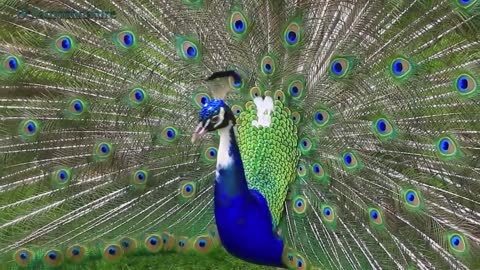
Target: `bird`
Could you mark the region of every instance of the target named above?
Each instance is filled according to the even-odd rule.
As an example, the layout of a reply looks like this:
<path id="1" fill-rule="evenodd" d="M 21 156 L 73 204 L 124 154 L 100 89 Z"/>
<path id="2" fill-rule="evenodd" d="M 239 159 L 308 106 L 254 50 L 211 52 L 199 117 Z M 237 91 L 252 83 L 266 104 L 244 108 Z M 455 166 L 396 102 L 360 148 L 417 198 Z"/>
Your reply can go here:
<path id="1" fill-rule="evenodd" d="M 0 7 L 0 206 L 0 269 L 129 269 L 166 269 L 185 259 L 189 269 L 200 269 L 208 260 L 208 269 L 232 269 L 225 258 L 235 258 L 243 270 L 258 267 L 297 269 L 480 269 L 480 0 L 173 0 L 127 0 L 119 1 L 59 0 L 37 1 L 7 0 Z"/>

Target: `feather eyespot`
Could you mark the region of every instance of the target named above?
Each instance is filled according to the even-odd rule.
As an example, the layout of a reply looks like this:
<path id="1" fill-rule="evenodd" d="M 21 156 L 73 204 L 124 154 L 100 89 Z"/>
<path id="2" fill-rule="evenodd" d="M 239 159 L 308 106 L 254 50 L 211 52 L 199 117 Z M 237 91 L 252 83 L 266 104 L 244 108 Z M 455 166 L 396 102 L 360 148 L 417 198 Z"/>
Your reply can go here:
<path id="1" fill-rule="evenodd" d="M 22 248 L 15 252 L 15 259 L 16 263 L 20 266 L 28 266 L 33 258 L 33 253 L 29 250 L 25 248 Z"/>
<path id="2" fill-rule="evenodd" d="M 75 44 L 74 45 L 74 40 L 68 35 L 62 35 L 56 39 L 55 46 L 57 50 L 58 51 L 62 53 L 66 53 L 72 50 Z"/>
<path id="3" fill-rule="evenodd" d="M 95 157 L 99 160 L 104 160 L 110 157 L 111 157 L 112 151 L 112 146 L 110 143 L 104 142 L 99 142 L 101 143 L 97 143 L 95 147 Z"/>
<path id="4" fill-rule="evenodd" d="M 50 250 L 45 253 L 43 257 L 43 260 L 47 265 L 52 266 L 57 266 L 61 264 L 63 260 L 63 255 L 60 251 L 54 250 Z"/>
<path id="5" fill-rule="evenodd" d="M 38 130 L 38 122 L 37 122 L 34 120 L 27 120 L 23 122 L 22 127 L 23 125 L 23 130 L 25 135 L 32 136 L 36 134 Z"/>
<path id="6" fill-rule="evenodd" d="M 353 173 L 354 172 L 361 168 L 361 164 L 357 156 L 354 152 L 348 151 L 349 152 L 345 152 L 341 157 L 341 161 L 344 168 L 348 171 Z"/>
<path id="7" fill-rule="evenodd" d="M 454 158 L 459 155 L 457 144 L 452 138 L 445 136 L 444 136 L 437 139 L 436 146 L 438 154 L 443 158 L 450 159 Z"/>
<path id="8" fill-rule="evenodd" d="M 293 43 L 297 42 L 298 38 L 298 33 L 297 35 L 296 31 L 292 30 L 288 30 L 286 34 L 286 41 L 290 44 L 295 44 Z"/>
<path id="9" fill-rule="evenodd" d="M 405 79 L 406 79 L 412 74 L 413 70 L 413 65 L 410 61 L 405 58 L 401 57 L 398 57 L 391 61 L 390 68 L 390 72 L 394 79 L 400 80 Z"/>
<path id="10" fill-rule="evenodd" d="M 25 126 L 25 131 L 30 134 L 31 134 L 35 133 L 36 129 L 36 126 L 34 122 L 32 121 L 28 122 L 27 122 Z"/>
<path id="11" fill-rule="evenodd" d="M 120 246 L 115 244 L 111 244 L 106 247 L 103 252 L 103 258 L 108 261 L 118 261 L 123 255 L 123 250 Z"/>
<path id="12" fill-rule="evenodd" d="M 122 248 L 129 248 L 131 245 L 131 243 L 129 239 L 125 239 L 121 241 L 121 244 Z"/>
<path id="13" fill-rule="evenodd" d="M 130 31 L 122 31 L 116 34 L 116 41 L 122 48 L 126 49 L 130 48 L 135 47 L 137 42 L 136 37 L 134 33 Z"/>
<path id="14" fill-rule="evenodd" d="M 142 171 L 140 171 L 136 173 L 136 179 L 141 182 L 145 180 L 146 178 L 146 173 Z"/>
<path id="15" fill-rule="evenodd" d="M 290 248 L 286 246 L 285 245 L 282 255 L 282 261 L 289 269 L 293 269 L 296 265 L 295 256 L 295 251 Z"/>
<path id="16" fill-rule="evenodd" d="M 220 240 L 217 228 L 218 227 L 214 224 L 210 224 L 206 231 L 207 235 L 209 235 L 213 240 L 216 244 L 220 243 Z"/>
<path id="17" fill-rule="evenodd" d="M 301 116 L 299 112 L 292 112 L 291 117 L 292 120 L 294 124 L 299 124 L 301 120 Z"/>
<path id="18" fill-rule="evenodd" d="M 383 134 L 387 132 L 388 132 L 388 128 L 387 123 L 384 119 L 379 119 L 381 120 L 378 120 L 376 125 L 378 132 L 382 133 Z"/>
<path id="19" fill-rule="evenodd" d="M 299 270 L 303 270 L 308 269 L 308 265 L 305 259 L 300 254 L 296 253 L 294 259 L 294 269 Z"/>
<path id="20" fill-rule="evenodd" d="M 303 82 L 299 80 L 295 80 L 291 82 L 288 87 L 290 96 L 295 99 L 300 97 L 303 95 L 303 91 L 305 87 L 304 82 Z"/>
<path id="21" fill-rule="evenodd" d="M 21 122 L 19 126 L 19 133 L 23 139 L 27 140 L 35 138 L 39 133 L 40 129 L 40 125 L 38 121 L 31 119 L 26 119 Z"/>
<path id="22" fill-rule="evenodd" d="M 167 232 L 163 232 L 161 235 L 162 245 L 162 250 L 171 250 L 174 248 L 175 244 L 175 238 L 171 234 Z"/>
<path id="23" fill-rule="evenodd" d="M 269 76 L 275 73 L 275 59 L 272 57 L 274 56 L 266 55 L 268 56 L 264 56 L 261 61 L 261 70 L 264 75 Z"/>
<path id="24" fill-rule="evenodd" d="M 311 172 L 314 180 L 318 181 L 323 184 L 328 184 L 328 176 L 323 166 L 323 165 L 318 162 L 314 162 L 316 163 L 311 164 Z"/>
<path id="25" fill-rule="evenodd" d="M 85 258 L 86 254 L 86 248 L 82 246 L 78 245 L 74 245 L 72 246 L 71 246 L 67 249 L 66 254 L 67 259 L 74 262 L 79 262 L 83 260 Z"/>
<path id="26" fill-rule="evenodd" d="M 330 75 L 334 78 L 339 79 L 344 77 L 348 74 L 351 69 L 352 64 L 350 60 L 348 58 L 342 57 L 337 57 L 332 60 L 330 64 Z"/>
<path id="27" fill-rule="evenodd" d="M 121 239 L 120 238 L 119 244 L 121 247 L 125 255 L 128 255 L 132 253 L 136 250 L 137 246 L 137 241 L 134 239 L 129 237 L 125 237 Z"/>
<path id="28" fill-rule="evenodd" d="M 89 107 L 87 102 L 79 98 L 73 98 L 68 101 L 66 110 L 65 111 L 65 115 L 69 118 L 73 119 L 77 119 L 83 116 L 88 111 Z"/>
<path id="29" fill-rule="evenodd" d="M 351 153 L 346 153 L 345 155 L 344 153 L 343 160 L 344 164 L 348 167 L 352 167 L 356 165 L 356 160 L 353 154 Z"/>
<path id="30" fill-rule="evenodd" d="M 274 100 L 279 100 L 277 101 L 285 102 L 285 95 L 282 90 L 276 90 L 274 94 Z"/>
<path id="31" fill-rule="evenodd" d="M 302 161 L 297 167 L 297 173 L 300 178 L 305 178 L 307 175 L 307 169 L 304 163 Z"/>
<path id="32" fill-rule="evenodd" d="M 302 196 L 297 196 L 292 200 L 293 204 L 293 209 L 296 214 L 301 215 L 305 214 L 305 213 L 307 209 L 307 203 L 306 199 Z"/>
<path id="33" fill-rule="evenodd" d="M 198 56 L 198 50 L 197 46 L 193 43 L 188 41 L 185 41 L 182 46 L 183 50 L 183 54 L 185 58 L 192 59 Z"/>
<path id="34" fill-rule="evenodd" d="M 178 131 L 177 129 L 171 126 L 168 126 L 164 128 L 161 134 L 161 136 L 164 142 L 171 143 L 175 142 L 177 141 L 179 136 Z"/>
<path id="35" fill-rule="evenodd" d="M 201 92 L 194 95 L 194 101 L 195 105 L 199 108 L 203 108 L 205 105 L 209 103 L 211 99 L 209 95 L 203 92 Z"/>
<path id="36" fill-rule="evenodd" d="M 186 182 L 181 183 L 180 188 L 180 194 L 183 199 L 189 199 L 195 196 L 196 192 L 196 185 L 194 182 L 190 181 L 186 181 Z"/>
<path id="37" fill-rule="evenodd" d="M 243 110 L 241 106 L 237 105 L 233 105 L 231 108 L 231 109 L 234 114 L 234 115 L 239 116 L 241 114 L 242 110 Z"/>
<path id="38" fill-rule="evenodd" d="M 284 39 L 284 46 L 287 48 L 294 48 L 299 44 L 301 37 L 301 29 L 299 24 L 295 22 L 291 22 L 286 28 L 283 33 Z"/>
<path id="39" fill-rule="evenodd" d="M 18 67 L 18 60 L 14 57 L 9 57 L 11 58 L 7 59 L 8 67 L 11 71 L 15 71 Z"/>
<path id="40" fill-rule="evenodd" d="M 252 87 L 250 90 L 250 95 L 252 99 L 256 99 L 254 98 L 259 97 L 262 95 L 261 89 L 257 87 Z"/>
<path id="41" fill-rule="evenodd" d="M 415 208 L 419 208 L 421 204 L 421 199 L 420 194 L 416 191 L 412 189 L 407 189 L 403 191 L 404 199 L 405 202 L 408 207 Z"/>
<path id="42" fill-rule="evenodd" d="M 145 245 L 147 249 L 150 253 L 155 253 L 159 252 L 162 248 L 163 243 L 160 236 L 156 235 L 149 235 L 145 240 Z"/>
<path id="43" fill-rule="evenodd" d="M 329 124 L 331 120 L 331 116 L 329 112 L 325 109 L 320 108 L 315 111 L 313 115 L 313 121 L 314 125 L 320 128 L 324 128 L 325 127 Z"/>
<path id="44" fill-rule="evenodd" d="M 308 155 L 311 151 L 313 148 L 313 144 L 310 138 L 306 137 L 299 139 L 299 146 L 300 150 L 303 155 Z"/>
<path id="45" fill-rule="evenodd" d="M 196 40 L 195 38 L 191 38 L 182 36 L 177 36 L 176 38 L 177 54 L 184 60 L 190 62 L 196 62 L 200 60 L 201 58 L 200 44 Z"/>
<path id="46" fill-rule="evenodd" d="M 245 25 L 244 20 L 243 20 L 239 18 L 240 19 L 235 20 L 233 23 L 233 27 L 234 31 L 238 33 L 242 33 L 245 29 Z"/>
<path id="47" fill-rule="evenodd" d="M 217 161 L 217 159 L 218 151 L 216 147 L 207 147 L 203 153 L 204 160 L 208 163 L 213 163 Z"/>
<path id="48" fill-rule="evenodd" d="M 239 39 L 241 39 L 245 37 L 246 36 L 249 25 L 249 23 L 247 19 L 240 10 L 236 11 L 235 11 L 231 14 L 229 24 L 229 28 L 233 36 Z"/>
<path id="49" fill-rule="evenodd" d="M 66 186 L 70 181 L 71 179 L 71 170 L 68 168 L 60 168 L 53 173 L 52 178 L 52 184 L 56 187 L 58 188 Z"/>
<path id="50" fill-rule="evenodd" d="M 323 216 L 324 214 L 325 218 L 330 219 L 332 215 L 332 213 L 333 213 L 331 208 L 330 207 L 326 207 L 323 211 Z"/>
<path id="51" fill-rule="evenodd" d="M 131 91 L 129 95 L 129 99 L 132 105 L 140 105 L 145 103 L 148 99 L 148 95 L 146 91 L 144 89 L 140 88 L 136 88 L 132 90 Z"/>
<path id="52" fill-rule="evenodd" d="M 324 216 L 325 220 L 329 221 L 333 220 L 335 215 L 333 210 L 332 208 L 327 206 L 327 207 L 324 208 L 322 212 L 323 214 L 323 218 Z"/>
<path id="53" fill-rule="evenodd" d="M 401 75 L 409 68 L 408 63 L 404 63 L 406 62 L 400 59 L 399 60 L 395 60 L 392 64 L 392 70 L 395 75 Z"/>
<path id="54" fill-rule="evenodd" d="M 454 82 L 454 86 L 455 88 L 461 96 L 470 96 L 474 94 L 477 90 L 477 83 L 476 81 L 471 75 L 467 74 L 460 74 L 462 75 L 458 76 Z"/>
<path id="55" fill-rule="evenodd" d="M 377 120 L 373 121 L 373 125 L 372 128 L 374 132 L 375 135 L 381 140 L 387 140 L 392 138 L 395 137 L 395 130 L 393 126 L 390 121 L 385 118 L 381 117 L 383 118 L 378 118 Z"/>
<path id="56" fill-rule="evenodd" d="M 133 172 L 132 177 L 131 183 L 135 186 L 141 188 L 143 188 L 146 184 L 148 180 L 149 176 L 149 172 L 143 169 L 140 169 Z"/>
<path id="57" fill-rule="evenodd" d="M 460 234 L 456 233 L 452 233 L 448 235 L 449 241 L 449 245 L 451 250 L 457 253 L 464 253 L 466 250 L 466 244 L 464 236 Z"/>
<path id="58" fill-rule="evenodd" d="M 416 199 L 415 193 L 413 191 L 409 191 L 406 195 L 406 199 L 408 203 L 414 203 Z"/>
<path id="59" fill-rule="evenodd" d="M 18 67 L 18 62 L 19 62 L 16 57 L 10 57 L 4 62 L 6 62 L 6 66 L 8 70 L 12 71 L 16 71 Z"/>
<path id="60" fill-rule="evenodd" d="M 19 70 L 21 66 L 21 62 L 20 59 L 15 56 L 11 55 L 6 57 L 3 63 L 4 70 L 8 73 L 13 73 Z"/>
<path id="61" fill-rule="evenodd" d="M 243 86 L 243 81 L 239 74 L 238 76 L 231 76 L 227 79 L 229 79 L 229 83 L 230 87 L 237 90 L 242 88 Z"/>
<path id="62" fill-rule="evenodd" d="M 451 148 L 452 148 L 452 144 L 450 140 L 447 138 L 443 139 L 440 142 L 439 148 L 441 152 L 446 153 L 448 153 Z"/>
<path id="63" fill-rule="evenodd" d="M 319 176 L 319 177 L 323 176 L 324 172 L 322 166 L 319 164 L 317 163 L 312 165 L 312 172 L 315 176 Z"/>
<path id="64" fill-rule="evenodd" d="M 381 212 L 377 209 L 375 208 L 370 208 L 368 209 L 369 217 L 370 221 L 375 225 L 381 225 L 383 224 L 383 220 Z"/>
<path id="65" fill-rule="evenodd" d="M 478 0 L 455 0 L 456 5 L 462 8 L 463 9 L 469 9 L 475 5 L 477 1 Z"/>
<path id="66" fill-rule="evenodd" d="M 179 237 L 179 239 L 177 241 L 176 250 L 179 252 L 185 252 L 189 250 L 190 248 L 190 241 L 187 237 L 181 236 L 183 237 Z"/>
<path id="67" fill-rule="evenodd" d="M 83 111 L 85 106 L 81 100 L 73 100 L 70 104 L 70 110 L 72 113 L 81 114 Z"/>
<path id="68" fill-rule="evenodd" d="M 205 254 L 210 252 L 213 249 L 214 245 L 213 239 L 209 236 L 200 236 L 196 238 L 194 242 L 194 248 L 197 252 Z"/>

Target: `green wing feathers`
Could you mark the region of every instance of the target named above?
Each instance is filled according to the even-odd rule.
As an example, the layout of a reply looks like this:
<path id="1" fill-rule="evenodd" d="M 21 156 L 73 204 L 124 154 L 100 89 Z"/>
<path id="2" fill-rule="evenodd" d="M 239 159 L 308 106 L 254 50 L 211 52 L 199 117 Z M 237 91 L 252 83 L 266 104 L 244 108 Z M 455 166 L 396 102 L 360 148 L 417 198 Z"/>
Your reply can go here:
<path id="1" fill-rule="evenodd" d="M 172 263 L 183 258 L 213 267 L 253 267 L 230 259 L 222 249 L 215 223 L 213 204 L 218 134 L 209 134 L 201 143 L 191 144 L 191 135 L 195 130 L 198 110 L 213 97 L 205 80 L 215 71 L 235 70 L 242 78 L 231 82 L 226 101 L 237 118 L 238 140 L 249 186 L 263 194 L 269 205 L 275 229 L 287 245 L 282 259 L 291 269 L 479 269 L 480 241 L 480 0 L 442 0 L 408 1 L 378 0 L 226 1 L 211 0 L 141 1 L 23 1 L 7 0 L 0 7 L 0 269 L 78 267 L 103 269 L 141 266 L 146 261 Z M 274 110 L 266 112 L 272 121 L 270 127 L 254 127 L 261 109 L 254 99 L 271 97 Z M 93 14 L 112 12 L 107 18 L 92 18 Z"/>

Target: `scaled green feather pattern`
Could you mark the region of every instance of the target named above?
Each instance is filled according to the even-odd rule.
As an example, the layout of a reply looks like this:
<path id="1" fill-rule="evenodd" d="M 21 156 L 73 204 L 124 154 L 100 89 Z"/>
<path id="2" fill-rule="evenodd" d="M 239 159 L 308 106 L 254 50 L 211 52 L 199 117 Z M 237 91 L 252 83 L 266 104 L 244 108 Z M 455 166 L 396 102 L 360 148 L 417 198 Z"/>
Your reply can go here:
<path id="1" fill-rule="evenodd" d="M 274 228 L 278 226 L 283 210 L 288 188 L 295 178 L 296 165 L 300 154 L 297 145 L 298 138 L 297 129 L 290 116 L 284 109 L 284 103 L 276 101 L 274 105 L 274 109 L 271 113 L 271 125 L 268 127 L 255 127 L 251 122 L 257 119 L 257 108 L 250 106 L 240 114 L 238 129 L 238 141 L 247 180 L 249 188 L 259 191 L 266 199 L 272 215 Z"/>

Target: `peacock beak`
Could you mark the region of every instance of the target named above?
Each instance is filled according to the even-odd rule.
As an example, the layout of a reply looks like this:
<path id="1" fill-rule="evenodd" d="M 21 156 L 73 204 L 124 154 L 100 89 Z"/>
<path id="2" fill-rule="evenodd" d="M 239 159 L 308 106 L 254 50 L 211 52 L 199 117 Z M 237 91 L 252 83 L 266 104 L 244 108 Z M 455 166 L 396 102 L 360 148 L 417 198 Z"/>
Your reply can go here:
<path id="1" fill-rule="evenodd" d="M 202 137 L 207 131 L 206 126 L 208 126 L 208 124 L 209 120 L 204 126 L 204 123 L 202 122 L 200 122 L 195 131 L 192 135 L 192 136 L 191 140 L 193 144 L 194 143 Z"/>

